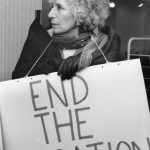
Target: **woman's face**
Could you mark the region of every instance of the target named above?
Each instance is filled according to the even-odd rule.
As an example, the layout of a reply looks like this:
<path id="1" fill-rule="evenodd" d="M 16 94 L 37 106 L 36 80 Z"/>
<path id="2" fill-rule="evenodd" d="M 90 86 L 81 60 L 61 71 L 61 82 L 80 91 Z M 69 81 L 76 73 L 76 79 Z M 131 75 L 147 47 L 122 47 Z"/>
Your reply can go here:
<path id="1" fill-rule="evenodd" d="M 51 20 L 51 24 L 52 24 L 53 31 L 55 34 L 59 34 L 64 33 L 71 32 L 76 28 L 75 25 L 75 17 L 74 17 L 72 12 L 72 8 L 69 4 L 68 0 L 50 0 L 49 2 L 51 9 L 48 15 L 48 16 Z"/>

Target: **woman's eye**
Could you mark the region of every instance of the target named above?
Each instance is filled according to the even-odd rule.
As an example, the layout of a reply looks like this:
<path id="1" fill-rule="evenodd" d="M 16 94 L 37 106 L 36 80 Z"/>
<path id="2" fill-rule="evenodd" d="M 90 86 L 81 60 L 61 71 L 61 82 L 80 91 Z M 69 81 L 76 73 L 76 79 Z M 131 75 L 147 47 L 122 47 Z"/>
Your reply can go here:
<path id="1" fill-rule="evenodd" d="M 50 4 L 49 6 L 50 10 L 54 7 L 53 4 Z"/>
<path id="2" fill-rule="evenodd" d="M 58 10 L 59 9 L 63 9 L 64 8 L 60 5 L 57 5 Z"/>

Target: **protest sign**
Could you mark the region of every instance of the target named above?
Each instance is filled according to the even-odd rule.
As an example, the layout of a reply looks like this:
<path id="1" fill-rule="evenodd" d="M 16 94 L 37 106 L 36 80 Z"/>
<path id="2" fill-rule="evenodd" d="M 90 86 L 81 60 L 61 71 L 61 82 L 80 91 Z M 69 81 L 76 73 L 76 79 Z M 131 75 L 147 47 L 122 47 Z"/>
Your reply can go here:
<path id="1" fill-rule="evenodd" d="M 150 118 L 146 94 L 143 77 L 139 59 L 136 60 L 124 61 L 90 67 L 80 72 L 70 80 L 61 81 L 60 77 L 55 73 L 24 78 L 16 80 L 6 81 L 0 83 L 0 112 L 2 128 L 3 146 L 4 150 L 150 150 Z"/>

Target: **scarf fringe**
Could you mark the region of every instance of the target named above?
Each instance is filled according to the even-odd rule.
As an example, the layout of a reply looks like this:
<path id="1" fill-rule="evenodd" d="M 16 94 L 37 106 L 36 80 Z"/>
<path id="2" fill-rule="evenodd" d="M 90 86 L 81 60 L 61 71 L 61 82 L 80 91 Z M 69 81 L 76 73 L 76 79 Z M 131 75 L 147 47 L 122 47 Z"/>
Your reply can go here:
<path id="1" fill-rule="evenodd" d="M 98 48 L 94 41 L 91 39 L 90 39 L 86 46 L 83 48 L 81 54 L 78 65 L 78 69 L 81 70 L 87 67 L 92 63 L 92 58 L 93 60 L 92 55 L 92 53 L 96 51 Z M 101 45 L 101 43 L 105 38 L 106 40 L 106 35 L 101 33 L 96 39 L 95 39 L 98 45 Z"/>

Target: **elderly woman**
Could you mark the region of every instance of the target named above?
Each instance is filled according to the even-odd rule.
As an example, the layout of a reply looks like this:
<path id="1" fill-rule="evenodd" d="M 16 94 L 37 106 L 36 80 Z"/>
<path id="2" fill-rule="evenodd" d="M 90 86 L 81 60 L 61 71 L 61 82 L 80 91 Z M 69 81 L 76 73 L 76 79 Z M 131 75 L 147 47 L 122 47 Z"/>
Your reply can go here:
<path id="1" fill-rule="evenodd" d="M 51 22 L 51 29 L 47 30 L 39 24 L 37 18 L 30 27 L 28 36 L 23 48 L 21 55 L 13 73 L 11 78 L 17 78 L 34 75 L 43 74 L 48 74 L 52 72 L 58 72 L 62 79 L 70 79 L 77 72 L 89 66 L 105 63 L 107 61 L 112 62 L 120 60 L 120 40 L 116 33 L 110 28 L 104 26 L 105 22 L 109 15 L 109 0 L 49 0 L 50 11 L 48 16 Z"/>

